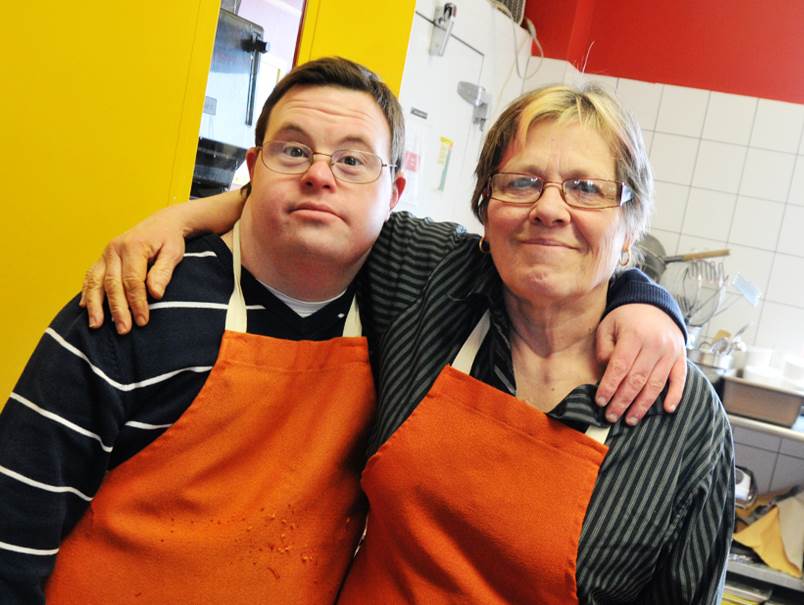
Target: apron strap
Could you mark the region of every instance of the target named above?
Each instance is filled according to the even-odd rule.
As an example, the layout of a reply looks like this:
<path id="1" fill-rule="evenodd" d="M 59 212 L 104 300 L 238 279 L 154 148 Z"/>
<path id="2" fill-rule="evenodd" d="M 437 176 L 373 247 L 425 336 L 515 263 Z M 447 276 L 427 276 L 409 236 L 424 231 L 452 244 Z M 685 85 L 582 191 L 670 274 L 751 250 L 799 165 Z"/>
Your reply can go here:
<path id="1" fill-rule="evenodd" d="M 490 327 L 490 320 L 489 311 L 486 311 L 481 318 L 461 348 L 452 364 L 453 368 L 466 374 L 470 374 L 474 360 Z M 608 425 L 603 427 L 599 427 L 594 425 L 590 425 L 584 433 L 589 437 L 604 445 L 611 427 Z"/>
<path id="2" fill-rule="evenodd" d="M 590 424 L 585 433 L 588 437 L 600 443 L 605 445 L 605 441 L 611 428 L 610 424 L 603 427 L 600 427 Z"/>
<path id="3" fill-rule="evenodd" d="M 342 335 L 345 337 L 358 337 L 362 336 L 362 325 L 357 304 L 356 296 L 353 296 L 349 311 L 346 318 Z"/>
<path id="4" fill-rule="evenodd" d="M 234 287 L 227 308 L 225 328 L 228 331 L 245 333 L 247 326 L 247 310 L 241 287 L 241 261 L 240 238 L 240 222 L 238 219 L 233 228 L 233 242 L 232 253 L 233 261 Z"/>
<path id="5" fill-rule="evenodd" d="M 238 219 L 233 228 L 233 237 L 232 256 L 234 280 L 234 287 L 227 306 L 225 329 L 234 332 L 245 333 L 247 329 L 247 310 L 241 286 L 241 272 L 240 223 Z M 344 325 L 343 337 L 362 337 L 362 325 L 355 296 L 352 300 Z"/>
<path id="6" fill-rule="evenodd" d="M 471 371 L 471 367 L 490 326 L 490 320 L 489 313 L 487 310 L 481 318 L 461 348 L 453 362 L 452 367 L 468 375 Z"/>

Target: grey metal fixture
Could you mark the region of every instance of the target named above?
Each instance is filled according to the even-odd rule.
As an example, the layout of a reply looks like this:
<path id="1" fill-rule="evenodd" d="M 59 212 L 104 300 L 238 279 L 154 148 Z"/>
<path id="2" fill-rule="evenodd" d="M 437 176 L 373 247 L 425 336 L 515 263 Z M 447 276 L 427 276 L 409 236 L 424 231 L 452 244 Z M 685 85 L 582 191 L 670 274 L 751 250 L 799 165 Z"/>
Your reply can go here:
<path id="1" fill-rule="evenodd" d="M 433 18 L 434 25 L 429 54 L 435 56 L 443 56 L 455 19 L 457 12 L 457 6 L 453 3 L 449 2 L 442 5 L 437 5 L 435 9 L 434 20 Z"/>
<path id="2" fill-rule="evenodd" d="M 483 130 L 488 116 L 491 97 L 484 87 L 470 82 L 460 81 L 458 84 L 457 91 L 459 95 L 473 106 L 473 123 L 479 125 L 480 130 Z"/>

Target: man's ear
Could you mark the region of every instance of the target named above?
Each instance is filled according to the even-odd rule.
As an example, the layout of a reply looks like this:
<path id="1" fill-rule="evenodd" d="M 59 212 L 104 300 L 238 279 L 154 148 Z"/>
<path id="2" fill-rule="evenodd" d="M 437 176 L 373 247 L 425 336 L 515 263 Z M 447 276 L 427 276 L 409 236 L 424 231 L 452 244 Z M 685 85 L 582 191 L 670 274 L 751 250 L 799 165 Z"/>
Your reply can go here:
<path id="1" fill-rule="evenodd" d="M 392 186 L 391 196 L 390 200 L 389 211 L 394 209 L 398 202 L 405 188 L 406 180 L 402 171 L 398 171 L 395 176 Z"/>
<path id="2" fill-rule="evenodd" d="M 246 161 L 251 181 L 254 177 L 254 170 L 260 150 L 258 147 L 252 147 L 247 150 L 246 155 Z"/>

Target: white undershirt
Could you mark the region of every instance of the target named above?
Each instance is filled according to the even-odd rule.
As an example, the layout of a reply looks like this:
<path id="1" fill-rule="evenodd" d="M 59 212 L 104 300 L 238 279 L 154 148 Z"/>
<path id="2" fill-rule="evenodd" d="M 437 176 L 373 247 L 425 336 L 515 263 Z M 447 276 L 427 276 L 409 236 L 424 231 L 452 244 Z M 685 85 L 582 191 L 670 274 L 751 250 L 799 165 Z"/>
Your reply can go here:
<path id="1" fill-rule="evenodd" d="M 266 283 L 258 280 L 260 284 L 270 291 L 275 296 L 301 317 L 306 318 L 342 296 L 346 290 L 329 299 L 321 301 L 306 301 L 294 298 L 280 291 Z"/>

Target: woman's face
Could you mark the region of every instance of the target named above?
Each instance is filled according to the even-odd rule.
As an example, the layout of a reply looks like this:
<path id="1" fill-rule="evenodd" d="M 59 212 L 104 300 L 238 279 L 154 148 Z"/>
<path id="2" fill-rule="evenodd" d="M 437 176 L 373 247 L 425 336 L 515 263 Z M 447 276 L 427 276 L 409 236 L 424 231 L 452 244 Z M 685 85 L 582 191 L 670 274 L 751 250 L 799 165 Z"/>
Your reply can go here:
<path id="1" fill-rule="evenodd" d="M 519 298 L 538 304 L 553 304 L 565 301 L 575 303 L 586 297 L 603 296 L 605 300 L 608 283 L 626 246 L 625 227 L 621 208 L 591 209 L 572 208 L 563 201 L 559 187 L 547 186 L 538 201 L 529 207 L 508 204 L 492 198 L 488 203 L 485 234 L 496 267 L 508 291 Z M 538 122 L 530 127 L 525 145 L 521 147 L 513 143 L 503 155 L 498 171 L 523 173 L 560 183 L 569 178 L 584 178 L 616 179 L 615 160 L 606 142 L 598 132 L 574 122 L 559 125 L 553 119 Z"/>

